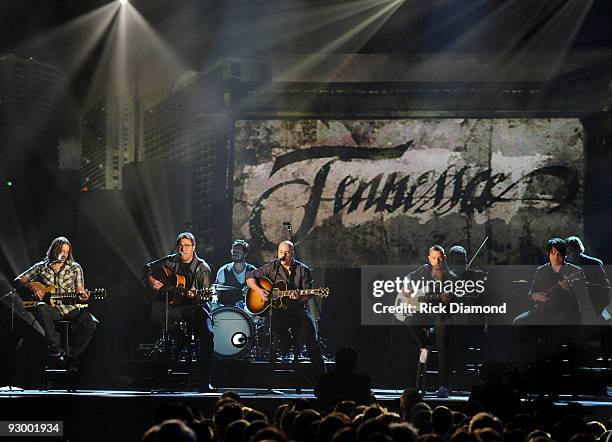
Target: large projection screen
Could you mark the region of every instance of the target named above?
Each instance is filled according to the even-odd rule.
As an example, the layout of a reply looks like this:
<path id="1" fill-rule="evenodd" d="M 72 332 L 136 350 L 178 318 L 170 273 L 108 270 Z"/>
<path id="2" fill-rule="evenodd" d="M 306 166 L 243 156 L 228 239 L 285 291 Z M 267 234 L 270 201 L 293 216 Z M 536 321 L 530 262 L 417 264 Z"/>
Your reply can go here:
<path id="1" fill-rule="evenodd" d="M 233 236 L 250 241 L 250 261 L 258 263 L 274 259 L 278 242 L 288 237 L 282 222 L 291 222 L 301 260 L 315 266 L 333 268 L 367 265 L 416 263 L 424 260 L 427 247 L 436 243 L 447 247 L 460 243 L 473 253 L 485 236 L 490 236 L 481 260 L 493 264 L 532 264 L 541 258 L 546 240 L 554 236 L 581 235 L 584 173 L 584 130 L 580 120 L 567 118 L 548 119 L 414 119 L 390 120 L 238 120 L 235 125 Z"/>

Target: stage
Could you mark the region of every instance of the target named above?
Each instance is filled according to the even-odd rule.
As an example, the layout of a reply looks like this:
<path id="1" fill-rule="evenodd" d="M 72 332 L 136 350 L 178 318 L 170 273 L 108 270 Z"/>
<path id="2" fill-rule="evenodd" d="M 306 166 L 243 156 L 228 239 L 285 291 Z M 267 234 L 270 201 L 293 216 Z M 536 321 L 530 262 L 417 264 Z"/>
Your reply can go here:
<path id="1" fill-rule="evenodd" d="M 181 401 L 197 409 L 198 419 L 212 419 L 215 402 L 226 391 L 237 391 L 243 403 L 272 416 L 279 404 L 306 398 L 319 410 L 313 388 L 326 368 L 330 385 L 368 398 L 370 386 L 380 404 L 396 412 L 404 389 L 424 390 L 427 403 L 472 415 L 486 408 L 508 423 L 519 405 L 545 430 L 570 412 L 608 424 L 612 411 L 612 232 L 604 227 L 612 215 L 612 2 L 398 0 L 243 2 L 112 0 L 22 0 L 6 4 L 0 17 L 0 225 L 0 420 L 62 421 L 69 441 L 139 441 L 161 405 Z M 540 411 L 556 406 L 555 419 Z M 449 387 L 450 398 L 435 397 Z M 218 389 L 200 394 L 210 383 Z"/>

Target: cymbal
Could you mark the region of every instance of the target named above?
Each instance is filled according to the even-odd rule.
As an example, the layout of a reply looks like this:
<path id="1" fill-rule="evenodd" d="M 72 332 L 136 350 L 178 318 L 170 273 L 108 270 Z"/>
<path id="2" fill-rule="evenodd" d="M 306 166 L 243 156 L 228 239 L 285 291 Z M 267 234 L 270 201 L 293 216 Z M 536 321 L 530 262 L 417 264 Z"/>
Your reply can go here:
<path id="1" fill-rule="evenodd" d="M 522 284 L 527 283 L 531 282 L 530 281 L 524 280 L 513 280 L 512 283 Z"/>
<path id="2" fill-rule="evenodd" d="M 231 290 L 238 291 L 242 289 L 232 286 L 225 285 L 219 284 L 212 284 L 211 287 L 212 288 L 215 290 L 220 291 L 227 291 Z"/>

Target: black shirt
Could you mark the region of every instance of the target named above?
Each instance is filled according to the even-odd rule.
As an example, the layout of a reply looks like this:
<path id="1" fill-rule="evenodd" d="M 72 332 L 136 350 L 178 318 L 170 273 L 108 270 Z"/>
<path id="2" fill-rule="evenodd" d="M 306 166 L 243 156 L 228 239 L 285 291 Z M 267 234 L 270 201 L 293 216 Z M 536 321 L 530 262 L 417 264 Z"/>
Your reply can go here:
<path id="1" fill-rule="evenodd" d="M 188 289 L 192 288 L 193 285 L 194 275 L 191 269 L 191 263 L 185 263 L 181 261 L 178 266 L 177 270 L 177 274 L 184 276 L 186 280 L 185 286 Z"/>
<path id="2" fill-rule="evenodd" d="M 529 294 L 530 298 L 535 293 L 540 292 L 544 292 L 551 298 L 543 306 L 554 312 L 556 319 L 559 323 L 571 323 L 580 321 L 580 310 L 576 294 L 573 289 L 565 290 L 559 286 L 559 282 L 566 277 L 570 279 L 578 279 L 584 281 L 583 271 L 578 267 L 568 263 L 564 263 L 557 274 L 554 270 L 549 262 L 537 268 L 531 287 Z"/>
<path id="3" fill-rule="evenodd" d="M 312 288 L 313 282 L 312 271 L 303 263 L 294 259 L 289 272 L 281 265 L 280 260 L 276 259 L 255 270 L 247 272 L 246 279 L 254 278 L 257 279 L 264 277 L 268 278 L 273 283 L 280 281 L 284 281 L 287 285 L 287 289 L 292 290 L 300 290 Z M 289 309 L 303 308 L 305 304 L 299 300 L 293 300 L 289 299 L 287 304 Z"/>
<path id="4" fill-rule="evenodd" d="M 610 283 L 605 271 L 601 260 L 582 253 L 578 257 L 576 262 L 571 262 L 583 268 L 585 278 L 588 285 L 587 289 L 596 313 L 600 313 L 609 303 Z"/>

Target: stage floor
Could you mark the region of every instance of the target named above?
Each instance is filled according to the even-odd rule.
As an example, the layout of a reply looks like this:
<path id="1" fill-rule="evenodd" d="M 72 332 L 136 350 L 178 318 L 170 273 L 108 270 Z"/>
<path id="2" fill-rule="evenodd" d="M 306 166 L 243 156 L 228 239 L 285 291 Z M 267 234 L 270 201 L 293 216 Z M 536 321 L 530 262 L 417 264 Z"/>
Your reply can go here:
<path id="1" fill-rule="evenodd" d="M 156 390 L 113 390 L 91 389 L 78 389 L 71 391 L 60 389 L 39 390 L 5 386 L 0 388 L 0 399 L 12 398 L 63 397 L 133 398 L 143 397 L 152 398 L 175 398 L 179 400 L 183 398 L 219 398 L 225 391 L 233 391 L 237 393 L 245 400 L 287 400 L 302 398 L 316 401 L 313 389 L 300 389 L 300 393 L 293 389 L 280 388 L 276 389 L 248 388 L 218 388 L 214 392 L 202 393 L 195 391 L 183 391 L 162 389 Z M 562 406 L 571 403 L 577 403 L 587 407 L 612 407 L 612 397 L 604 397 L 560 395 L 554 401 L 556 405 Z M 449 398 L 438 398 L 434 393 L 424 395 L 426 401 L 438 404 L 443 403 L 464 403 L 468 401 L 469 392 L 455 392 Z M 383 403 L 397 401 L 402 393 L 401 389 L 374 389 L 373 391 L 378 402 Z M 534 396 L 521 399 L 527 401 L 537 398 Z"/>

